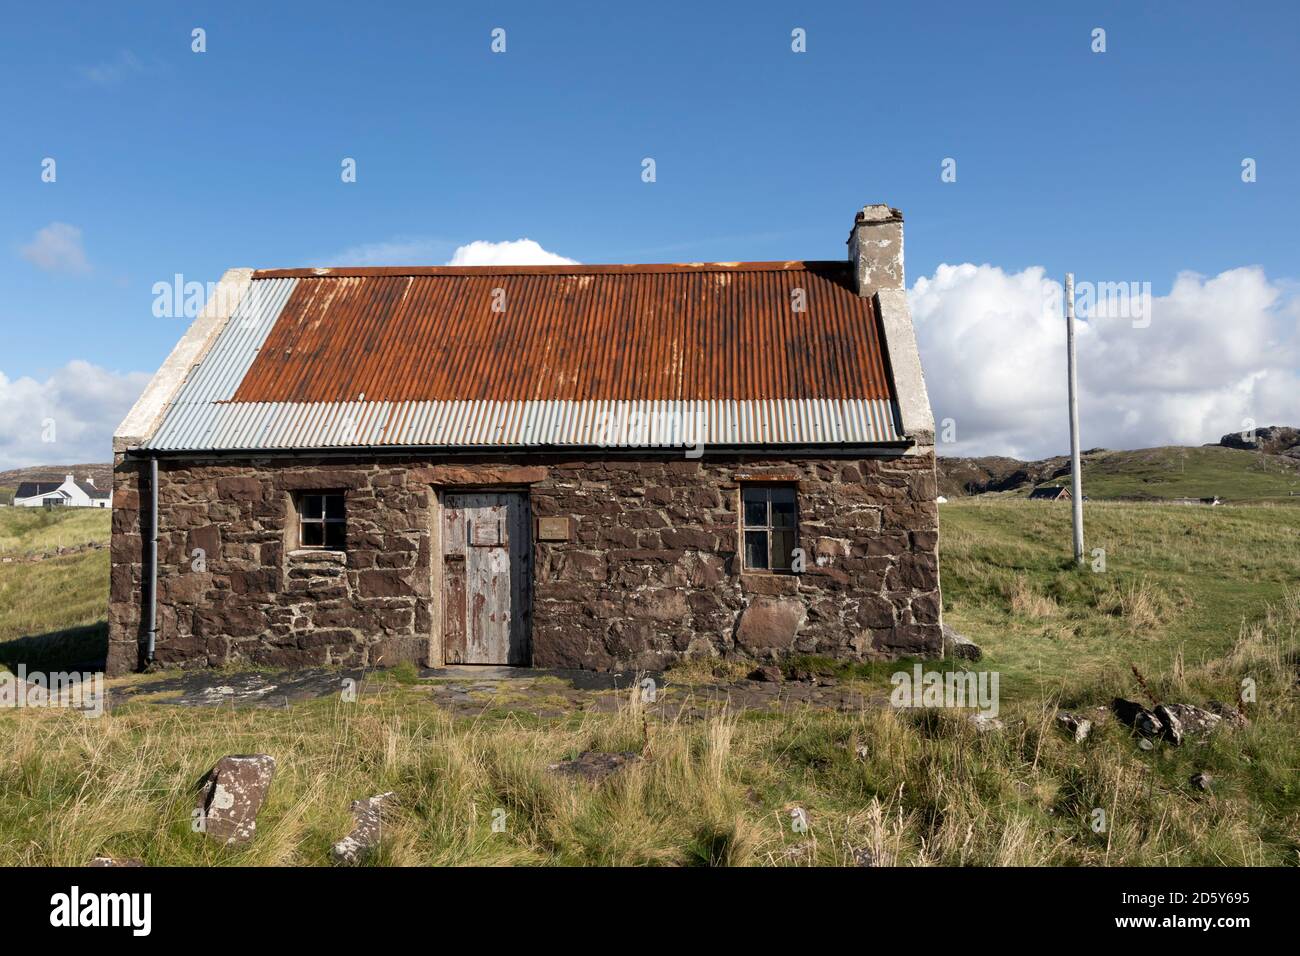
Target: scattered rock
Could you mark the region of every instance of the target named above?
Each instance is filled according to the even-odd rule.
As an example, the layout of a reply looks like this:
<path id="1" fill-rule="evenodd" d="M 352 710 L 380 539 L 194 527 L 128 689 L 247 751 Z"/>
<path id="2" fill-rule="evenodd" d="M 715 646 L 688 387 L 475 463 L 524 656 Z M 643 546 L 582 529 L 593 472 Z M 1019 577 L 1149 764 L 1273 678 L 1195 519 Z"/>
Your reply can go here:
<path id="1" fill-rule="evenodd" d="M 1118 719 L 1147 738 L 1159 736 L 1163 733 L 1164 725 L 1158 717 L 1140 704 L 1136 702 L 1117 697 L 1112 701 L 1112 710 Z"/>
<path id="2" fill-rule="evenodd" d="M 1068 712 L 1059 712 L 1056 717 L 1058 725 L 1071 735 L 1076 743 L 1082 742 L 1088 738 L 1093 727 L 1092 721 L 1085 718 L 1080 718 Z"/>
<path id="3" fill-rule="evenodd" d="M 852 858 L 855 866 L 862 867 L 872 867 L 876 866 L 876 861 L 875 856 L 870 849 L 864 847 L 857 849 L 852 852 Z"/>
<path id="4" fill-rule="evenodd" d="M 1176 715 L 1171 711 L 1170 707 L 1163 704 L 1158 704 L 1153 712 L 1162 725 L 1161 733 L 1163 737 L 1175 746 L 1181 745 L 1184 735 L 1183 724 Z"/>
<path id="5" fill-rule="evenodd" d="M 1209 773 L 1202 771 L 1194 774 L 1189 778 L 1189 782 L 1192 786 L 1201 791 L 1206 792 L 1210 791 L 1213 783 L 1213 778 Z"/>
<path id="6" fill-rule="evenodd" d="M 1222 716 L 1205 709 L 1188 704 L 1170 704 L 1156 709 L 1156 713 L 1163 720 L 1167 716 L 1178 724 L 1182 735 L 1207 736 L 1218 728 L 1224 720 Z"/>
<path id="7" fill-rule="evenodd" d="M 612 753 L 589 751 L 580 754 L 577 758 L 550 765 L 547 770 L 564 776 L 580 777 L 594 783 L 600 782 L 626 766 L 641 762 L 642 758 L 637 754 L 630 752 Z"/>
<path id="8" fill-rule="evenodd" d="M 1235 707 L 1226 704 L 1218 700 L 1209 700 L 1206 707 L 1225 722 L 1231 725 L 1240 727 L 1248 725 L 1248 719 L 1242 711 Z"/>
<path id="9" fill-rule="evenodd" d="M 1004 724 L 999 718 L 977 713 L 969 715 L 967 719 L 978 733 L 985 733 L 995 731 L 1000 731 L 1004 729 Z"/>
<path id="10" fill-rule="evenodd" d="M 275 769 L 275 759 L 265 754 L 251 755 L 232 755 L 221 758 L 201 781 L 196 807 L 202 814 L 203 831 L 208 837 L 227 845 L 249 842 L 254 837 L 257 815 L 266 797 Z"/>
<path id="11" fill-rule="evenodd" d="M 351 809 L 355 822 L 351 833 L 331 847 L 331 858 L 336 864 L 353 865 L 362 862 L 379 846 L 382 835 L 383 814 L 386 806 L 396 797 L 395 793 L 390 791 L 361 800 L 352 801 Z"/>
<path id="12" fill-rule="evenodd" d="M 784 678 L 779 668 L 772 665 L 764 665 L 757 668 L 748 675 L 750 680 L 762 682 L 779 683 L 783 682 Z"/>
<path id="13" fill-rule="evenodd" d="M 106 856 L 97 856 L 90 861 L 87 865 L 89 867 L 142 867 L 144 864 L 139 859 L 133 858 L 127 858 L 119 859 Z"/>
<path id="14" fill-rule="evenodd" d="M 980 660 L 982 656 L 982 649 L 968 638 L 955 630 L 945 623 L 941 627 L 944 657 L 974 661 Z"/>

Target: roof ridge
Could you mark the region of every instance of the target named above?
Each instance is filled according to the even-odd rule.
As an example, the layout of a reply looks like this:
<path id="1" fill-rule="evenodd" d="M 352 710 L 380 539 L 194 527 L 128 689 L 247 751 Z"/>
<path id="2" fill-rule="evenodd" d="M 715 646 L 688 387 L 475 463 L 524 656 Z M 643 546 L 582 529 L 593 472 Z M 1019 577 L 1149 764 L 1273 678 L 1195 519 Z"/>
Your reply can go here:
<path id="1" fill-rule="evenodd" d="M 770 261 L 616 264 L 582 264 L 453 266 L 348 266 L 265 269 L 254 270 L 253 279 L 355 277 L 448 276 L 517 275 L 562 275 L 632 274 L 720 272 L 790 272 L 835 269 L 849 270 L 850 264 L 845 260 L 774 260 Z"/>

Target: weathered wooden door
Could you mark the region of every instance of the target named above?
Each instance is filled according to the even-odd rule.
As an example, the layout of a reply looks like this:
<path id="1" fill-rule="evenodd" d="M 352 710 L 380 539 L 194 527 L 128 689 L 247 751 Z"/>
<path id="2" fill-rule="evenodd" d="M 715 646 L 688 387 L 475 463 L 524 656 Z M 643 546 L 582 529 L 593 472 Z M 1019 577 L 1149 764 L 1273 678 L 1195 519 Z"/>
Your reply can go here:
<path id="1" fill-rule="evenodd" d="M 442 538 L 444 659 L 448 663 L 528 665 L 528 640 L 531 542 L 527 499 L 523 493 L 451 493 L 444 497 Z"/>

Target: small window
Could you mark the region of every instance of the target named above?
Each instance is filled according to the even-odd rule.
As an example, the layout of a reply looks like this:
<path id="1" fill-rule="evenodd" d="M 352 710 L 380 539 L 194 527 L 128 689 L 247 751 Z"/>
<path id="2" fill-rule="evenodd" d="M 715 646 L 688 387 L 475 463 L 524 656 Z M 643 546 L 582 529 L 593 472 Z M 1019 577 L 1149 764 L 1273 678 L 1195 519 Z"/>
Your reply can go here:
<path id="1" fill-rule="evenodd" d="M 797 545 L 796 491 L 792 485 L 755 485 L 742 487 L 742 519 L 744 566 L 746 570 L 791 571 L 793 566 L 793 552 Z"/>
<path id="2" fill-rule="evenodd" d="M 345 518 L 344 495 L 340 493 L 313 493 L 302 493 L 297 498 L 299 523 L 298 544 L 300 548 L 310 549 L 343 550 L 345 545 Z"/>

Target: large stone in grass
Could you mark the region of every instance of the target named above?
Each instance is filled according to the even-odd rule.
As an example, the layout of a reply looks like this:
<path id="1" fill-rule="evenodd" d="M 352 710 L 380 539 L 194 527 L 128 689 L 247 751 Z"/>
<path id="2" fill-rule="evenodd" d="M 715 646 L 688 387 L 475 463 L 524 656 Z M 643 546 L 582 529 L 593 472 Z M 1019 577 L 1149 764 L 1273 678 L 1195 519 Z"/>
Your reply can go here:
<path id="1" fill-rule="evenodd" d="M 1181 745 L 1184 735 L 1183 725 L 1176 715 L 1172 713 L 1169 707 L 1163 704 L 1158 704 L 1152 712 L 1162 725 L 1161 735 L 1175 747 Z"/>
<path id="2" fill-rule="evenodd" d="M 86 867 L 99 868 L 128 868 L 143 867 L 144 864 L 139 859 L 133 858 L 117 858 L 106 856 L 97 856 L 88 863 Z"/>
<path id="3" fill-rule="evenodd" d="M 390 791 L 361 800 L 352 801 L 351 809 L 355 822 L 351 833 L 331 847 L 331 858 L 336 864 L 353 865 L 363 862 L 378 848 L 382 837 L 383 816 L 386 808 L 397 795 Z"/>
<path id="4" fill-rule="evenodd" d="M 1156 708 L 1155 714 L 1163 720 L 1169 719 L 1177 723 L 1182 736 L 1190 735 L 1200 737 L 1207 736 L 1218 728 L 1225 718 L 1208 710 L 1188 704 L 1169 704 Z"/>
<path id="5" fill-rule="evenodd" d="M 637 754 L 630 752 L 613 753 L 588 751 L 582 753 L 576 758 L 550 765 L 547 770 L 562 776 L 584 779 L 596 784 L 629 765 L 641 762 L 642 758 Z"/>
<path id="6" fill-rule="evenodd" d="M 941 627 L 944 657 L 949 658 L 976 661 L 980 660 L 982 656 L 982 649 L 967 637 L 961 634 L 945 623 Z"/>
<path id="7" fill-rule="evenodd" d="M 1091 720 L 1079 717 L 1073 714 L 1062 711 L 1056 715 L 1056 721 L 1061 728 L 1071 735 L 1076 743 L 1080 743 L 1087 739 L 1091 732 L 1093 724 Z"/>
<path id="8" fill-rule="evenodd" d="M 1237 708 L 1214 699 L 1207 701 L 1207 709 L 1218 716 L 1225 722 L 1230 725 L 1239 727 L 1247 725 L 1248 721 L 1244 713 Z"/>
<path id="9" fill-rule="evenodd" d="M 799 600 L 758 597 L 742 613 L 736 633 L 736 643 L 751 653 L 762 653 L 787 649 L 791 647 L 800 628 L 806 619 L 807 610 Z"/>
<path id="10" fill-rule="evenodd" d="M 275 769 L 275 758 L 264 754 L 250 755 L 231 755 L 221 758 L 201 781 L 196 807 L 200 814 L 202 830 L 208 837 L 226 845 L 247 843 L 255 834 L 257 815 L 266 797 Z"/>
<path id="11" fill-rule="evenodd" d="M 1164 724 L 1156 715 L 1137 702 L 1117 697 L 1112 701 L 1112 711 L 1119 720 L 1132 728 L 1144 737 L 1151 738 L 1161 736 L 1164 730 Z"/>

